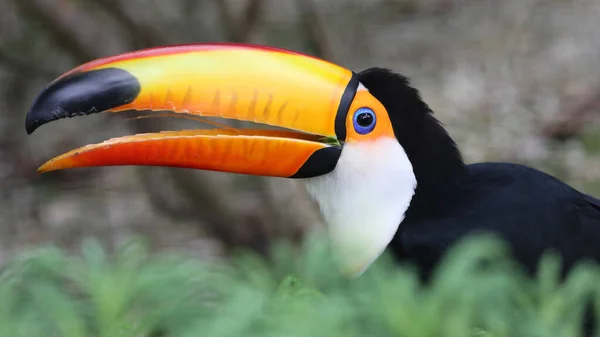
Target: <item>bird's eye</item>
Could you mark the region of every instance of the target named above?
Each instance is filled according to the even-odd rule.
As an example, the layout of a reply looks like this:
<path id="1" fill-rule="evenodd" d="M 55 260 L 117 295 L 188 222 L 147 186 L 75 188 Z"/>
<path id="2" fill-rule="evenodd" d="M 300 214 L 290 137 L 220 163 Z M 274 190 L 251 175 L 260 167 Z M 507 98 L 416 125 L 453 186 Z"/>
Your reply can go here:
<path id="1" fill-rule="evenodd" d="M 353 118 L 354 128 L 356 132 L 363 135 L 371 132 L 374 128 L 376 124 L 376 118 L 375 113 L 371 109 L 362 107 L 355 112 Z"/>

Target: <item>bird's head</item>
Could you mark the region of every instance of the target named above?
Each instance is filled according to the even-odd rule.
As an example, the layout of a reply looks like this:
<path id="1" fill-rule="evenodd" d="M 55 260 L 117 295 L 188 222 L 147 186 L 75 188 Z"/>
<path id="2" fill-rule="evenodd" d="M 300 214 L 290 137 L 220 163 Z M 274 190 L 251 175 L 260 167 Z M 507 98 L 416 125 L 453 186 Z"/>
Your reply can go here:
<path id="1" fill-rule="evenodd" d="M 51 159 L 39 168 L 40 172 L 79 167 L 121 165 L 168 166 L 256 175 L 299 179 L 319 205 L 342 268 L 353 274 L 359 274 L 381 254 L 394 236 L 421 182 L 433 182 L 445 169 L 430 155 L 447 156 L 448 137 L 420 98 L 418 92 L 409 86 L 405 78 L 383 69 L 373 68 L 357 73 L 323 60 L 286 50 L 248 45 L 222 44 L 201 44 L 155 48 L 99 59 L 77 67 L 56 79 L 37 97 L 27 115 L 25 128 L 29 134 L 43 124 L 62 118 L 104 112 L 117 112 L 131 110 L 156 110 L 253 122 L 279 127 L 275 130 L 226 128 L 174 131 L 126 136 L 79 148 Z"/>

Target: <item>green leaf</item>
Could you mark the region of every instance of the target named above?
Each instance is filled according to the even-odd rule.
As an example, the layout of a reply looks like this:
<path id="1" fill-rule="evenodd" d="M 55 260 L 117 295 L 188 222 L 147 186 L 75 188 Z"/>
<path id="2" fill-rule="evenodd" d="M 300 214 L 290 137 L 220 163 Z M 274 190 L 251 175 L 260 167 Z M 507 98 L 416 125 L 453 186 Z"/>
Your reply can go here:
<path id="1" fill-rule="evenodd" d="M 513 261 L 505 244 L 493 236 L 471 236 L 453 247 L 442 261 L 429 284 L 422 284 L 415 267 L 395 264 L 386 253 L 359 278 L 345 278 L 337 270 L 323 235 L 308 236 L 298 252 L 285 243 L 275 245 L 268 260 L 248 252 L 240 252 L 226 262 L 208 262 L 177 254 L 151 253 L 143 242 L 135 239 L 110 254 L 96 241 L 85 241 L 79 257 L 54 248 L 36 250 L 7 262 L 0 277 L 0 337 L 81 337 L 85 336 L 116 337 L 224 337 L 235 336 L 254 337 L 355 336 L 466 337 L 579 336 L 583 314 L 587 304 L 600 308 L 600 268 L 594 263 L 581 263 L 563 278 L 560 272 L 560 258 L 548 253 L 541 262 L 538 275 L 528 278 Z"/>

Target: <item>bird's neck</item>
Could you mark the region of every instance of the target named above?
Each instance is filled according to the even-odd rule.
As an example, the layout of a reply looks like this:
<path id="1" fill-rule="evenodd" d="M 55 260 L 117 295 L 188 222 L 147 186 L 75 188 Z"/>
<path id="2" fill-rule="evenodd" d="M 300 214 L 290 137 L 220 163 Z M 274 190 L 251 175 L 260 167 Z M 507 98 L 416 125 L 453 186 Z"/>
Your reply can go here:
<path id="1" fill-rule="evenodd" d="M 304 180 L 309 193 L 318 203 L 329 233 L 330 239 L 337 252 L 336 257 L 340 260 L 343 269 L 353 274 L 360 273 L 382 253 L 394 236 L 405 215 L 415 191 L 416 181 L 412 166 L 400 144 L 394 138 L 383 138 L 370 142 L 358 142 L 345 144 L 336 168 L 329 174 Z"/>
<path id="2" fill-rule="evenodd" d="M 417 187 L 408 212 L 423 211 L 430 214 L 435 212 L 436 208 L 444 204 L 456 189 L 456 185 L 464 175 L 466 170 L 461 154 L 453 140 L 439 122 L 431 115 L 427 115 L 418 132 L 400 132 L 398 137 L 404 148 L 414 170 L 417 182 Z"/>

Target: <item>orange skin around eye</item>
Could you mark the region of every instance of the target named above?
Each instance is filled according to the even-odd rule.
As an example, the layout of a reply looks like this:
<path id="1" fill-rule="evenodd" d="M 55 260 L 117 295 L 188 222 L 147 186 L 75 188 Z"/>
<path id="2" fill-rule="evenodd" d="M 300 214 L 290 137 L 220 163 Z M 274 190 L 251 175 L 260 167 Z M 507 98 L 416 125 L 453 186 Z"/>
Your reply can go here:
<path id="1" fill-rule="evenodd" d="M 347 115 L 346 126 L 347 133 L 346 138 L 346 142 L 359 142 L 372 141 L 384 137 L 396 138 L 395 136 L 387 110 L 385 108 L 372 94 L 365 90 L 359 90 L 356 94 L 349 111 Z M 376 119 L 376 124 L 374 128 L 370 133 L 364 134 L 360 134 L 355 131 L 353 120 L 355 111 L 363 107 L 370 108 L 375 113 Z"/>

